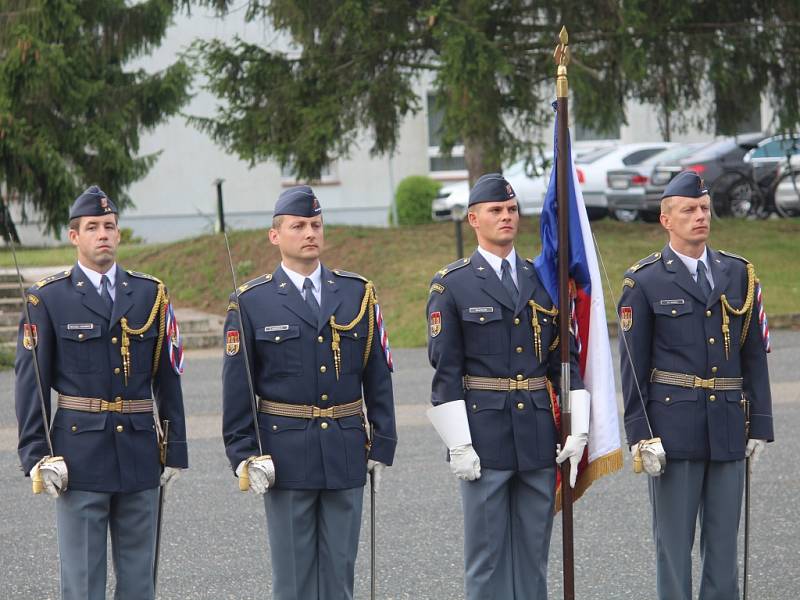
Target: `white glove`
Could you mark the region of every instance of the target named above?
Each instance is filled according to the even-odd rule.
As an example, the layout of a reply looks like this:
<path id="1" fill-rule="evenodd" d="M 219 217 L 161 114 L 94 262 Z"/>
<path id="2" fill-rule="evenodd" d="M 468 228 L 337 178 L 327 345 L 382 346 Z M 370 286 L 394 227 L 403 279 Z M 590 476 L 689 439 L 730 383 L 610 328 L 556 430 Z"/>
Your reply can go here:
<path id="1" fill-rule="evenodd" d="M 255 457 L 251 457 L 243 461 L 237 466 L 236 475 L 241 478 L 244 470 L 246 470 L 246 475 L 249 479 L 249 490 L 257 494 L 263 495 L 275 482 L 275 472 L 273 460 L 269 455 Z"/>
<path id="2" fill-rule="evenodd" d="M 481 474 L 480 459 L 470 443 L 450 449 L 449 453 L 450 457 L 450 469 L 458 478 L 467 481 L 472 481 L 480 478 Z"/>
<path id="3" fill-rule="evenodd" d="M 564 449 L 559 452 L 556 458 L 556 462 L 560 464 L 569 458 L 570 462 L 570 487 L 574 488 L 577 479 L 578 471 L 578 466 L 582 457 L 584 449 L 588 441 L 588 433 L 579 433 L 572 435 L 568 435 L 567 439 L 564 446 Z"/>
<path id="4" fill-rule="evenodd" d="M 160 486 L 165 487 L 165 493 L 180 476 L 182 469 L 173 467 L 165 466 L 163 471 L 160 477 Z"/>
<path id="5" fill-rule="evenodd" d="M 758 439 L 749 439 L 746 446 L 745 455 L 746 457 L 750 458 L 751 466 L 754 465 L 758 458 L 765 449 L 766 445 L 766 440 Z"/>
<path id="6" fill-rule="evenodd" d="M 375 460 L 369 459 L 367 465 L 368 472 L 372 474 L 371 484 L 373 487 L 375 493 L 379 493 L 378 492 L 380 488 L 380 484 L 382 477 L 382 471 L 386 468 L 385 464 Z"/>
<path id="7" fill-rule="evenodd" d="M 68 481 L 68 470 L 65 461 L 60 457 L 43 457 L 31 470 L 30 476 L 33 478 L 41 477 L 45 492 L 51 497 L 56 498 L 67 489 Z"/>

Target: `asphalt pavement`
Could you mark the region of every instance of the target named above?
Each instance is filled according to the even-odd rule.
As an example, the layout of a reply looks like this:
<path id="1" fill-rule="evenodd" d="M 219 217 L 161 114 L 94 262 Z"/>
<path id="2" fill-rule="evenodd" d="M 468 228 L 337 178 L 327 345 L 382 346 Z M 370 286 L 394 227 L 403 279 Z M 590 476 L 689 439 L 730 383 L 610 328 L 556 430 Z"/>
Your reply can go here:
<path id="1" fill-rule="evenodd" d="M 253 600 L 270 598 L 270 568 L 263 503 L 257 496 L 240 493 L 225 456 L 221 439 L 221 351 L 190 351 L 183 381 L 188 421 L 190 467 L 176 483 L 167 499 L 158 597 L 163 600 Z M 378 599 L 463 599 L 463 525 L 457 483 L 444 460 L 445 449 L 425 417 L 432 373 L 423 349 L 395 350 L 395 385 L 399 441 L 395 465 L 386 471 L 377 504 Z M 800 596 L 800 475 L 797 467 L 800 445 L 800 377 L 800 332 L 777 331 L 772 334 L 773 352 L 770 357 L 776 437 L 754 468 L 752 489 L 751 600 L 793 599 Z M 627 452 L 624 470 L 597 481 L 575 507 L 576 597 L 580 600 L 655 599 L 655 575 L 646 476 L 633 474 Z M 19 471 L 16 453 L 16 425 L 13 406 L 13 372 L 0 372 L 0 598 L 8 600 L 58 599 L 58 558 L 53 501 L 45 496 L 32 496 L 29 481 Z M 369 506 L 366 500 L 357 568 L 356 598 L 369 598 Z M 553 533 L 549 572 L 550 598 L 562 598 L 561 531 L 559 515 Z M 109 589 L 113 589 L 112 569 L 109 564 Z"/>

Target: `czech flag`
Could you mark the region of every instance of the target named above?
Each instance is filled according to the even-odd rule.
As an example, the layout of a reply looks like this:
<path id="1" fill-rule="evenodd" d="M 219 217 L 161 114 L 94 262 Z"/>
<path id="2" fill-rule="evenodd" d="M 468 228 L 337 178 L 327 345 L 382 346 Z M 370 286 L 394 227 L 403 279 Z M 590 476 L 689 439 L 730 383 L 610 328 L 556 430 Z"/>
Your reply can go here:
<path id="1" fill-rule="evenodd" d="M 580 356 L 580 372 L 587 390 L 591 396 L 590 428 L 587 449 L 581 462 L 574 495 L 578 499 L 594 480 L 621 469 L 623 465 L 613 366 L 607 326 L 602 284 L 587 213 L 573 162 L 568 132 L 568 146 L 565 150 L 557 147 L 557 118 L 554 144 L 554 161 L 562 150 L 567 152 L 569 217 L 569 270 L 572 312 L 571 327 L 576 338 Z M 554 163 L 545 197 L 541 219 L 542 253 L 533 261 L 542 282 L 557 307 L 559 302 L 558 283 L 558 222 L 556 189 L 557 167 Z M 559 483 L 556 502 L 559 509 L 561 496 Z M 560 427 L 560 410 L 555 419 Z"/>

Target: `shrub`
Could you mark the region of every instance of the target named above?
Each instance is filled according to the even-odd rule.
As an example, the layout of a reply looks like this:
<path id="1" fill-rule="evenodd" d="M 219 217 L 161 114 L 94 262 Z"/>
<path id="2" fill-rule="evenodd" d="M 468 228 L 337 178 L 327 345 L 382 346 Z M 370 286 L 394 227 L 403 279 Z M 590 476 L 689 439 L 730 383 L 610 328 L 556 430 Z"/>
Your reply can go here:
<path id="1" fill-rule="evenodd" d="M 397 187 L 395 199 L 397 207 L 398 221 L 401 226 L 432 222 L 431 205 L 442 184 L 426 176 L 409 176 L 402 180 Z"/>

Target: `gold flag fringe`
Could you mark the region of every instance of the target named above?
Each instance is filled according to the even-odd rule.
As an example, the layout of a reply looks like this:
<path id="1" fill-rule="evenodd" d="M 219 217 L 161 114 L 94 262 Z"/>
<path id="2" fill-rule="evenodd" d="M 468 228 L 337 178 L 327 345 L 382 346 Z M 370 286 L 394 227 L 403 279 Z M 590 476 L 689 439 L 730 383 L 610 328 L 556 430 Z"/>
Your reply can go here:
<path id="1" fill-rule="evenodd" d="M 588 465 L 585 470 L 580 473 L 573 492 L 573 501 L 577 501 L 590 486 L 595 481 L 606 475 L 611 474 L 623 468 L 623 453 L 621 447 L 610 453 L 597 458 Z M 561 486 L 556 490 L 555 505 L 555 514 L 561 510 L 562 493 Z"/>

